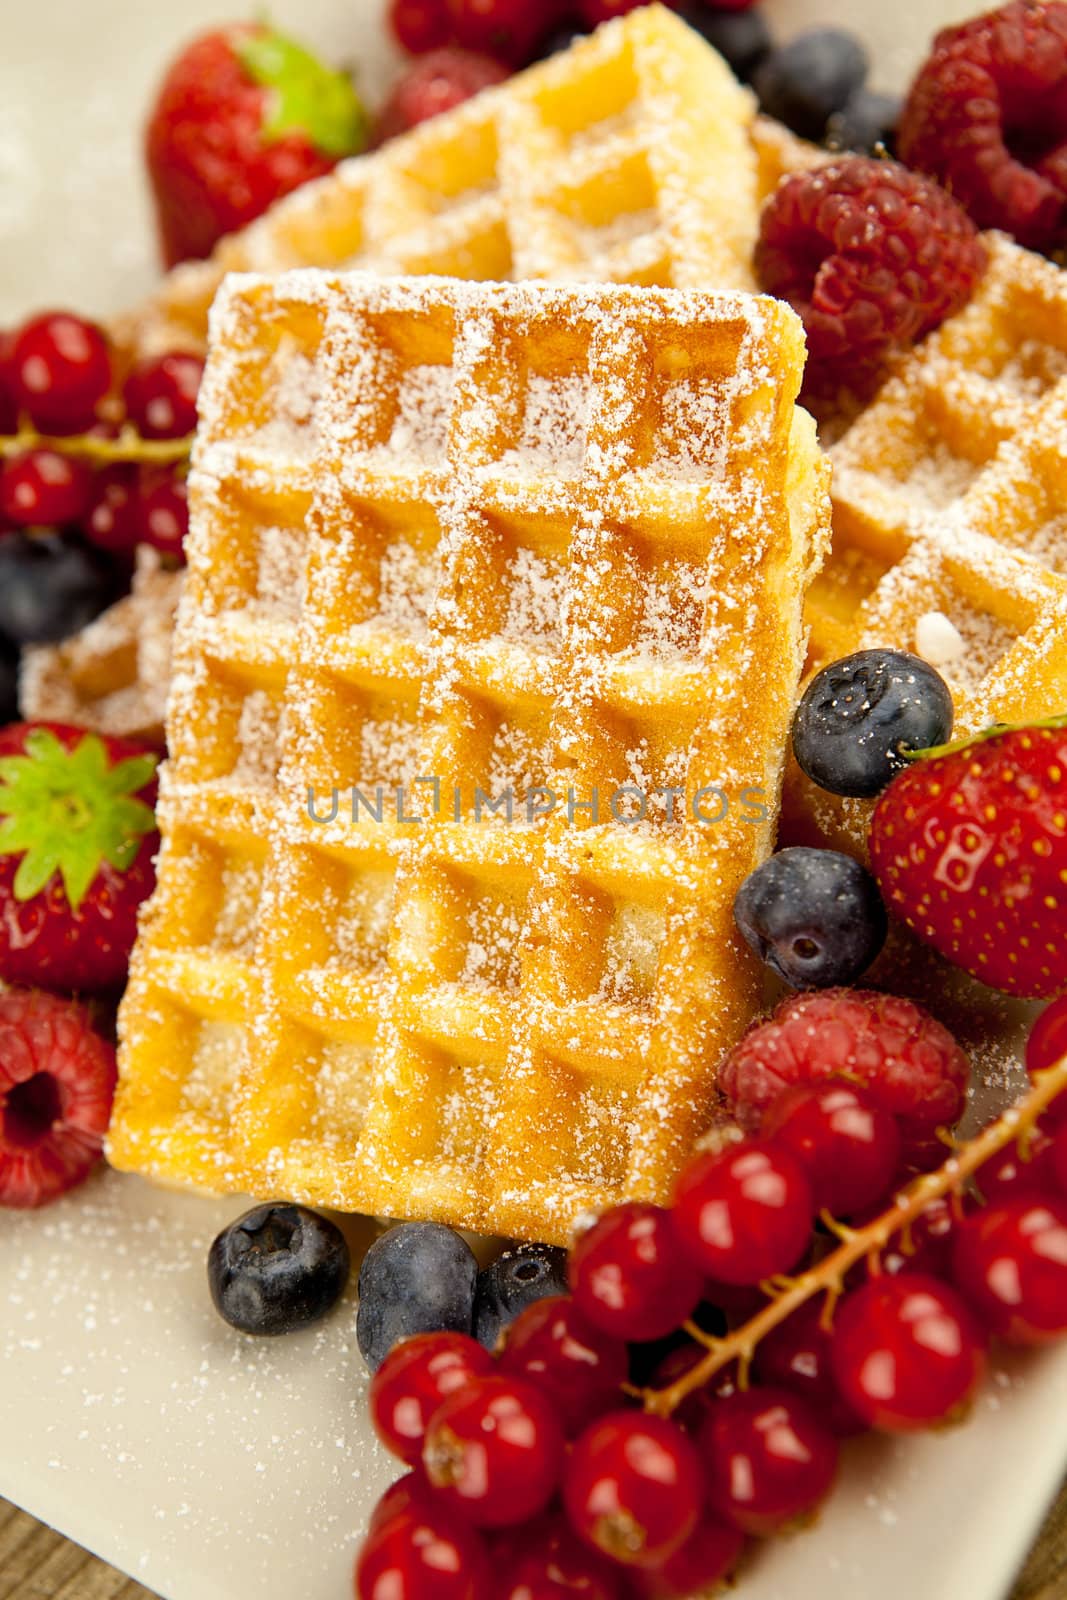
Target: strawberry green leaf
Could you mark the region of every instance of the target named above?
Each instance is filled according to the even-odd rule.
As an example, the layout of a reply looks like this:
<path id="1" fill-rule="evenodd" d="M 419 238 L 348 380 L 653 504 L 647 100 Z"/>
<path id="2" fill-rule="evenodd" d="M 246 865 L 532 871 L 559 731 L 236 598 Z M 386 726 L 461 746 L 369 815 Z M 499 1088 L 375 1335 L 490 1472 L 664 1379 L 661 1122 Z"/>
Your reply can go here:
<path id="1" fill-rule="evenodd" d="M 239 40 L 234 49 L 243 68 L 253 81 L 273 91 L 262 133 L 269 140 L 277 140 L 293 132 L 304 133 L 319 152 L 330 157 L 340 157 L 360 151 L 367 144 L 368 119 L 350 78 L 330 69 L 297 42 L 269 27 Z"/>

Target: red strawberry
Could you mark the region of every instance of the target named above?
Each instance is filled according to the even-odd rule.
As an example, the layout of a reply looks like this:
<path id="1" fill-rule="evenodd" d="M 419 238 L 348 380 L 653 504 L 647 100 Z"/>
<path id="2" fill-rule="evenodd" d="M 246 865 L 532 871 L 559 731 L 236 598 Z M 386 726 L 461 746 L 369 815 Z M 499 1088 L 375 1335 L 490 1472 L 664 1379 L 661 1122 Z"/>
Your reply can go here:
<path id="1" fill-rule="evenodd" d="M 298 44 L 263 23 L 237 24 L 205 34 L 190 44 L 172 65 L 161 86 L 146 132 L 146 153 L 167 265 L 208 255 L 219 238 L 255 219 L 280 197 L 306 181 L 330 171 L 339 159 L 364 147 L 367 134 L 365 114 L 349 78 L 327 68 Z"/>
<path id="2" fill-rule="evenodd" d="M 109 1120 L 116 1079 L 115 1049 L 93 1030 L 87 1010 L 77 1003 L 33 990 L 10 990 L 0 994 L 0 1206 L 30 1208 L 46 1204 L 84 1179 L 100 1156 Z"/>
<path id="3" fill-rule="evenodd" d="M 1004 730 L 920 760 L 896 778 L 882 794 L 872 819 L 870 859 L 887 906 L 920 937 L 957 965 L 993 987 L 1024 997 L 1052 997 L 1067 988 L 1067 726 L 1050 725 Z"/>
<path id="4" fill-rule="evenodd" d="M 105 992 L 122 986 L 136 932 L 137 908 L 154 886 L 154 855 L 159 842 L 154 820 L 157 756 L 143 746 L 56 723 L 14 723 L 0 732 L 0 979 L 52 989 Z"/>

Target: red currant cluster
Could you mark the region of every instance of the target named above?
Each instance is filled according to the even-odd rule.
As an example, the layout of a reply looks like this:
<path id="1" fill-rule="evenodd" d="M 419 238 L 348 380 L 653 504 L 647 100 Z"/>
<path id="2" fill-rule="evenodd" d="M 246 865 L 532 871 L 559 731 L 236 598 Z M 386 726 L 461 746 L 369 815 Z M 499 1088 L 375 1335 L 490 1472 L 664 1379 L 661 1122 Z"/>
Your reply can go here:
<path id="1" fill-rule="evenodd" d="M 88 542 L 114 556 L 126 558 L 143 542 L 180 561 L 188 518 L 184 443 L 196 428 L 196 399 L 204 364 L 192 354 L 170 353 L 123 370 L 100 327 L 65 311 L 36 316 L 0 339 L 0 445 L 4 458 L 0 473 L 0 530 L 47 526 L 78 529 Z"/>
<path id="2" fill-rule="evenodd" d="M 560 1600 L 573 1590 L 592 1600 L 673 1600 L 716 1585 L 735 1566 L 748 1539 L 764 1539 L 810 1519 L 833 1486 L 840 1436 L 870 1428 L 898 1434 L 963 1416 L 985 1371 L 989 1338 L 1033 1346 L 1067 1331 L 1067 1007 L 1066 996 L 1043 1013 L 1028 1042 L 1031 1094 L 935 1171 L 920 1172 L 900 1191 L 903 1128 L 869 1088 L 840 1077 L 786 1088 L 768 1105 L 757 1132 L 696 1157 L 681 1177 L 672 1209 L 637 1202 L 612 1209 L 579 1238 L 568 1263 L 571 1293 L 529 1305 L 507 1329 L 493 1356 L 463 1333 L 425 1333 L 396 1346 L 371 1381 L 372 1422 L 385 1445 L 412 1469 L 379 1502 L 355 1569 L 356 1600 L 433 1594 L 436 1600 Z M 633 1381 L 660 1340 L 673 1341 L 641 1388 Z M 725 1310 L 732 1331 L 707 1334 L 708 1303 Z"/>

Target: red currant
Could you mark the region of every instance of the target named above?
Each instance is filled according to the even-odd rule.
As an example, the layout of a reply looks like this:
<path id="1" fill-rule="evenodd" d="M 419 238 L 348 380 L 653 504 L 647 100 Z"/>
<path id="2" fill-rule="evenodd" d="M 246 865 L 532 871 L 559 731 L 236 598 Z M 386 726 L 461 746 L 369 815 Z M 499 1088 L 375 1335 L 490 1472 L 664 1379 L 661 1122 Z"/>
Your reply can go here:
<path id="1" fill-rule="evenodd" d="M 801 1306 L 760 1341 L 755 1354 L 754 1373 L 761 1384 L 800 1394 L 838 1437 L 844 1437 L 864 1430 L 865 1425 L 841 1397 L 832 1373 L 833 1334 L 823 1323 L 823 1302 L 812 1299 Z"/>
<path id="2" fill-rule="evenodd" d="M 1067 994 L 1048 1004 L 1038 1017 L 1027 1040 L 1025 1056 L 1028 1073 L 1033 1079 L 1038 1073 L 1054 1066 L 1067 1055 Z M 1067 1093 L 1061 1093 L 1043 1113 L 1043 1120 L 1049 1127 L 1056 1126 L 1067 1119 Z"/>
<path id="3" fill-rule="evenodd" d="M 182 352 L 173 352 L 152 360 L 141 362 L 132 369 L 125 382 L 123 393 L 128 416 L 143 437 L 150 439 L 182 438 L 194 432 L 197 424 L 197 397 L 204 367 L 201 358 Z"/>
<path id="4" fill-rule="evenodd" d="M 1057 1185 L 1054 1156 L 1054 1140 L 1048 1133 L 1036 1129 L 1033 1135 L 1007 1147 L 980 1168 L 976 1175 L 978 1186 L 985 1200 L 991 1203 L 1024 1194 L 1054 1192 Z"/>
<path id="5" fill-rule="evenodd" d="M 704 1274 L 680 1249 L 669 1212 L 652 1204 L 634 1203 L 610 1209 L 578 1240 L 570 1255 L 569 1280 L 577 1305 L 592 1323 L 622 1340 L 641 1342 L 665 1337 L 691 1316 L 702 1296 Z"/>
<path id="6" fill-rule="evenodd" d="M 499 1362 L 500 1370 L 527 1380 L 542 1390 L 553 1404 L 566 1433 L 572 1436 L 618 1401 L 619 1392 L 628 1375 L 628 1355 L 625 1345 L 590 1324 L 570 1297 L 553 1295 L 528 1306 L 510 1326 Z"/>
<path id="7" fill-rule="evenodd" d="M 715 1403 L 709 1410 L 697 1441 L 708 1473 L 709 1499 L 713 1510 L 743 1532 L 765 1537 L 810 1516 L 830 1492 L 837 1470 L 838 1446 L 833 1436 L 802 1398 L 783 1389 L 742 1390 Z"/>
<path id="8" fill-rule="evenodd" d="M 50 311 L 25 322 L 12 336 L 9 360 L 10 381 L 19 407 L 28 412 L 37 427 L 62 434 L 89 426 L 97 405 L 112 386 L 112 370 L 109 349 L 103 332 L 96 325 L 67 313 Z"/>
<path id="9" fill-rule="evenodd" d="M 688 1539 L 695 1527 L 703 1505 L 705 1491 L 700 1462 L 690 1441 L 674 1422 L 638 1413 L 616 1412 L 599 1419 L 576 1441 L 564 1475 L 564 1502 L 572 1527 L 590 1546 L 626 1566 L 659 1567 Z"/>
<path id="10" fill-rule="evenodd" d="M 499 1563 L 502 1574 L 497 1580 L 497 1600 L 622 1600 L 622 1591 L 618 1576 L 609 1563 L 580 1542 L 561 1513 L 553 1512 L 516 1533 L 514 1537 L 504 1536 L 499 1551 L 495 1544 L 492 1552 L 494 1567 Z"/>
<path id="11" fill-rule="evenodd" d="M 667 1389 L 686 1376 L 698 1365 L 707 1353 L 703 1347 L 691 1341 L 669 1352 L 656 1366 L 649 1379 L 648 1387 L 658 1391 Z M 720 1373 L 712 1382 L 712 1387 L 696 1389 L 673 1412 L 675 1421 L 690 1433 L 695 1433 L 701 1424 L 708 1405 L 724 1374 Z M 736 1369 L 732 1364 L 728 1370 L 731 1382 Z"/>
<path id="12" fill-rule="evenodd" d="M 93 489 L 92 471 L 84 462 L 50 449 L 38 448 L 7 460 L 0 471 L 0 508 L 13 523 L 23 526 L 44 525 L 59 525 L 78 522 L 86 511 Z"/>
<path id="13" fill-rule="evenodd" d="M 949 1273 L 954 1232 L 959 1217 L 952 1200 L 942 1197 L 930 1202 L 918 1218 L 913 1221 L 904 1233 L 894 1237 L 878 1259 L 878 1276 L 894 1276 L 904 1272 L 929 1274 L 944 1277 Z M 871 1218 L 858 1216 L 852 1220 L 855 1226 L 860 1226 Z M 860 1276 L 866 1276 L 868 1270 L 865 1262 L 860 1269 Z M 871 1216 L 879 1214 L 881 1207 L 871 1208 Z"/>
<path id="14" fill-rule="evenodd" d="M 784 1091 L 771 1105 L 764 1118 L 761 1133 L 792 1152 L 807 1172 L 817 1208 L 844 1217 L 884 1197 L 889 1191 L 901 1157 L 902 1141 L 896 1118 L 878 1105 L 866 1089 L 832 1078 L 816 1085 L 796 1085 Z"/>
<path id="15" fill-rule="evenodd" d="M 969 1403 L 985 1372 L 984 1336 L 979 1325 L 960 1295 L 950 1286 L 926 1275 L 903 1273 L 894 1277 L 873 1279 L 841 1301 L 835 1315 L 832 1361 L 835 1380 L 848 1405 L 870 1426 L 888 1432 L 910 1432 L 956 1418 Z"/>
<path id="16" fill-rule="evenodd" d="M 414 1336 L 394 1347 L 372 1379 L 369 1390 L 371 1422 L 383 1444 L 399 1458 L 413 1465 L 420 1460 L 427 1425 L 444 1399 L 478 1378 L 488 1376 L 494 1369 L 493 1359 L 485 1349 L 469 1336 L 450 1332 L 437 1332 Z"/>
<path id="17" fill-rule="evenodd" d="M 353 1581 L 356 1600 L 449 1600 L 492 1600 L 494 1593 L 484 1541 L 445 1507 L 430 1504 L 393 1515 L 366 1538 L 358 1557 Z"/>
<path id="18" fill-rule="evenodd" d="M 1067 1199 L 1059 1196 L 1021 1196 L 991 1205 L 966 1219 L 957 1231 L 952 1270 L 957 1283 L 989 1328 L 1011 1344 L 1041 1344 L 1067 1331 Z"/>
<path id="19" fill-rule="evenodd" d="M 446 46 L 453 36 L 444 0 L 391 0 L 389 11 L 389 24 L 398 43 L 411 54 L 421 54 Z"/>
<path id="20" fill-rule="evenodd" d="M 717 1519 L 704 1516 L 688 1540 L 661 1567 L 651 1571 L 635 1571 L 630 1578 L 630 1591 L 639 1600 L 688 1600 L 691 1596 L 717 1592 L 738 1562 L 745 1544 L 744 1536 L 739 1529 Z"/>
<path id="21" fill-rule="evenodd" d="M 6 333 L 0 333 L 0 434 L 11 435 L 15 433 L 18 426 L 18 404 L 13 384 L 9 358 L 11 339 Z"/>
<path id="22" fill-rule="evenodd" d="M 508 67 L 524 65 L 530 60 L 541 38 L 555 20 L 551 12 L 559 6 L 534 5 L 528 0 L 447 0 L 447 11 L 456 40 L 463 48 L 487 54 Z"/>
<path id="23" fill-rule="evenodd" d="M 751 1141 L 696 1158 L 683 1173 L 676 1190 L 673 1223 L 683 1246 L 703 1271 L 728 1284 L 754 1284 L 793 1267 L 810 1241 L 814 1206 L 811 1187 L 801 1165 L 790 1152 L 766 1141 Z"/>
<path id="24" fill-rule="evenodd" d="M 564 1447 L 563 1430 L 547 1397 L 532 1384 L 509 1376 L 481 1379 L 462 1388 L 443 1402 L 432 1418 L 425 1436 L 423 1461 L 430 1484 L 453 1511 L 461 1514 L 480 1527 L 500 1527 L 525 1521 L 545 1509 L 559 1482 Z"/>
<path id="25" fill-rule="evenodd" d="M 1055 1186 L 1061 1194 L 1067 1195 L 1067 1127 L 1060 1127 L 1051 1139 L 1050 1154 L 1051 1173 Z"/>
<path id="26" fill-rule="evenodd" d="M 428 1508 L 432 1505 L 432 1492 L 421 1470 L 415 1470 L 407 1473 L 390 1486 L 380 1498 L 371 1514 L 368 1524 L 368 1536 L 376 1532 L 388 1522 L 399 1515 Z"/>
<path id="27" fill-rule="evenodd" d="M 172 468 L 150 469 L 143 470 L 140 480 L 138 498 L 138 541 L 151 545 L 162 553 L 184 562 L 184 542 L 189 528 L 189 514 L 187 480 L 183 472 Z"/>
<path id="28" fill-rule="evenodd" d="M 119 464 L 104 469 L 96 474 L 92 495 L 82 525 L 86 538 L 97 547 L 116 555 L 132 557 L 140 538 L 141 527 L 138 471 L 134 466 Z"/>

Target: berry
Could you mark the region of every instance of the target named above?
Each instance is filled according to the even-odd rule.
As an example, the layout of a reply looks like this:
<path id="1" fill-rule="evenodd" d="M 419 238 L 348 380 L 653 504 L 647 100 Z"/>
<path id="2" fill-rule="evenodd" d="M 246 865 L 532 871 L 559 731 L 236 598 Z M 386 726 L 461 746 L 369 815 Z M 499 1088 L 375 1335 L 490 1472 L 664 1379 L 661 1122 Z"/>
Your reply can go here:
<path id="1" fill-rule="evenodd" d="M 140 478 L 137 509 L 138 521 L 138 541 L 152 546 L 163 554 L 184 563 L 184 543 L 189 526 L 188 487 L 184 470 L 171 467 L 143 469 Z"/>
<path id="2" fill-rule="evenodd" d="M 577 0 L 577 8 L 579 16 L 586 27 L 592 29 L 603 23 L 628 14 L 647 2 L 647 0 Z"/>
<path id="3" fill-rule="evenodd" d="M 847 1403 L 868 1426 L 893 1433 L 914 1431 L 957 1418 L 970 1402 L 985 1372 L 984 1338 L 979 1325 L 960 1295 L 950 1286 L 925 1275 L 905 1271 L 898 1276 L 874 1278 L 845 1297 L 835 1311 L 832 1363 L 836 1384 Z"/>
<path id="4" fill-rule="evenodd" d="M 680 1252 L 669 1212 L 652 1204 L 637 1202 L 609 1209 L 596 1224 L 580 1237 L 571 1252 L 569 1273 L 572 1292 L 581 1311 L 595 1326 L 624 1341 L 648 1341 L 667 1336 L 691 1315 L 702 1297 L 703 1273 Z"/>
<path id="5" fill-rule="evenodd" d="M 646 1387 L 661 1392 L 670 1388 L 694 1370 L 707 1354 L 706 1349 L 687 1337 L 685 1343 L 677 1346 L 660 1360 L 647 1379 Z M 672 1414 L 675 1421 L 689 1433 L 695 1433 L 701 1424 L 708 1405 L 718 1391 L 716 1387 L 724 1377 L 720 1372 L 710 1385 L 693 1390 L 675 1409 Z M 731 1363 L 725 1371 L 727 1375 L 726 1381 L 734 1386 L 735 1364 Z"/>
<path id="6" fill-rule="evenodd" d="M 949 1275 L 955 1229 L 959 1219 L 952 1200 L 942 1197 L 929 1203 L 919 1217 L 912 1222 L 904 1235 L 895 1237 L 878 1257 L 878 1276 L 894 1276 L 903 1273 L 921 1273 L 944 1278 Z M 860 1215 L 852 1219 L 853 1225 L 859 1227 L 883 1210 L 884 1206 L 880 1204 L 870 1208 L 869 1215 Z M 866 1263 L 861 1271 L 869 1270 Z"/>
<path id="7" fill-rule="evenodd" d="M 576 1442 L 564 1473 L 563 1494 L 567 1516 L 578 1535 L 594 1549 L 624 1565 L 640 1568 L 659 1568 L 692 1536 L 703 1506 L 705 1490 L 701 1465 L 692 1444 L 677 1425 L 663 1418 L 616 1411 L 596 1421 Z"/>
<path id="8" fill-rule="evenodd" d="M 823 137 L 830 116 L 844 108 L 851 96 L 864 85 L 869 69 L 869 55 L 855 36 L 838 28 L 812 29 L 770 53 L 755 74 L 754 85 L 763 111 L 779 120 L 803 138 L 819 142 Z"/>
<path id="9" fill-rule="evenodd" d="M 127 377 L 123 392 L 128 417 L 143 437 L 150 439 L 182 438 L 193 433 L 197 423 L 197 396 L 204 369 L 203 361 L 192 354 L 173 352 L 137 364 Z"/>
<path id="10" fill-rule="evenodd" d="M 784 1389 L 749 1389 L 721 1399 L 709 1409 L 697 1442 L 707 1473 L 709 1502 L 713 1511 L 745 1533 L 765 1538 L 810 1516 L 830 1492 L 837 1470 L 838 1447 L 834 1438 L 802 1398 Z"/>
<path id="11" fill-rule="evenodd" d="M 630 1592 L 638 1600 L 690 1600 L 691 1596 L 717 1592 L 738 1563 L 744 1547 L 744 1536 L 736 1527 L 704 1515 L 691 1536 L 662 1566 L 650 1571 L 635 1571 L 630 1577 Z"/>
<path id="12" fill-rule="evenodd" d="M 1067 1198 L 1049 1195 L 1024 1195 L 989 1206 L 965 1219 L 956 1232 L 953 1260 L 953 1277 L 986 1325 L 1009 1343 L 1023 1345 L 1041 1344 L 1067 1332 Z"/>
<path id="13" fill-rule="evenodd" d="M 698 1156 L 682 1173 L 675 1194 L 673 1222 L 681 1244 L 703 1271 L 728 1284 L 755 1284 L 793 1268 L 810 1241 L 814 1206 L 811 1187 L 802 1167 L 792 1154 L 767 1142 L 749 1141 L 717 1153 Z"/>
<path id="14" fill-rule="evenodd" d="M 359 1301 L 356 1330 L 358 1346 L 370 1371 L 374 1373 L 397 1342 L 419 1333 L 445 1331 L 471 1334 L 475 1289 L 478 1270 L 476 1259 L 465 1241 L 455 1231 L 436 1223 L 408 1223 L 390 1229 L 375 1241 L 365 1256 L 359 1273 Z"/>
<path id="15" fill-rule="evenodd" d="M 622 1600 L 622 1591 L 618 1576 L 609 1563 L 581 1543 L 560 1513 L 556 1512 L 538 1520 L 510 1539 L 510 1547 L 504 1555 L 502 1576 L 497 1579 L 499 1600 Z"/>
<path id="16" fill-rule="evenodd" d="M 535 1385 L 509 1375 L 472 1381 L 445 1400 L 434 1414 L 426 1432 L 422 1460 L 429 1483 L 449 1509 L 481 1527 L 501 1527 L 523 1522 L 544 1510 L 559 1484 L 564 1452 L 564 1435 L 550 1400 Z"/>
<path id="17" fill-rule="evenodd" d="M 773 49 L 771 33 L 760 9 L 708 10 L 703 0 L 697 2 L 682 4 L 679 9 L 685 21 L 695 30 L 723 57 L 739 79 L 750 83 L 756 71 Z"/>
<path id="18" fill-rule="evenodd" d="M 32 450 L 7 460 L 0 469 L 0 509 L 13 524 L 21 526 L 78 522 L 86 512 L 93 489 L 92 473 L 84 463 L 57 451 L 42 448 Z"/>
<path id="19" fill-rule="evenodd" d="M 0 730 L 0 951 L 0 977 L 6 982 L 35 984 L 44 988 L 101 994 L 118 990 L 124 982 L 136 933 L 138 908 L 155 884 L 154 857 L 160 843 L 154 820 L 157 755 L 140 745 L 57 723 L 14 723 Z"/>
<path id="20" fill-rule="evenodd" d="M 870 848 L 872 866 L 890 910 L 946 958 L 993 987 L 1024 997 L 1048 997 L 1067 988 L 1067 898 L 1062 893 L 1067 867 L 1067 831 L 1063 822 L 1067 798 L 1067 727 L 1036 727 L 1008 730 L 918 762 L 896 778 L 878 801 L 872 822 Z"/>
<path id="21" fill-rule="evenodd" d="M 1039 1073 L 1055 1066 L 1067 1056 L 1067 995 L 1063 995 L 1046 1006 L 1033 1024 L 1026 1043 L 1025 1057 L 1028 1074 L 1033 1079 Z M 1067 1093 L 1061 1093 L 1047 1107 L 1042 1120 L 1050 1126 L 1057 1126 L 1067 1118 Z"/>
<path id="22" fill-rule="evenodd" d="M 865 1426 L 840 1395 L 834 1379 L 832 1367 L 833 1333 L 823 1325 L 824 1307 L 818 1300 L 808 1300 L 760 1341 L 755 1352 L 754 1372 L 759 1384 L 786 1390 L 800 1395 L 836 1436 L 843 1437 L 862 1431 Z"/>
<path id="23" fill-rule="evenodd" d="M 1017 0 L 938 35 L 932 53 L 913 84 L 901 121 L 899 143 L 902 156 L 909 164 L 934 174 L 954 193 L 980 227 L 1003 229 L 1031 248 L 1045 251 L 1067 242 L 1067 5 L 1058 0 L 1039 5 L 1030 0 Z"/>
<path id="24" fill-rule="evenodd" d="M 493 1600 L 494 1590 L 484 1542 L 476 1532 L 462 1524 L 448 1508 L 431 1503 L 394 1516 L 367 1537 L 358 1555 L 354 1578 L 355 1600 Z"/>
<path id="25" fill-rule="evenodd" d="M 770 1103 L 787 1087 L 841 1076 L 868 1088 L 877 1104 L 900 1120 L 906 1152 L 914 1140 L 925 1142 L 939 1125 L 952 1126 L 961 1116 L 970 1070 L 967 1058 L 946 1029 L 913 1001 L 864 990 L 833 990 L 786 998 L 769 1021 L 755 1025 L 725 1058 L 719 1083 L 741 1125 L 746 1131 L 757 1132 Z"/>
<path id="26" fill-rule="evenodd" d="M 794 1085 L 773 1102 L 763 1120 L 761 1134 L 791 1151 L 807 1172 L 817 1209 L 846 1217 L 886 1196 L 890 1189 L 901 1158 L 901 1137 L 895 1119 L 877 1104 L 869 1092 L 842 1080 L 829 1080 L 819 1085 Z"/>
<path id="27" fill-rule="evenodd" d="M 734 918 L 738 929 L 758 957 L 785 982 L 795 988 L 823 988 L 851 983 L 871 965 L 883 946 L 889 924 L 876 884 L 868 871 L 852 857 L 832 850 L 795 846 L 781 850 L 747 876 L 734 899 Z"/>
<path id="28" fill-rule="evenodd" d="M 446 9 L 445 0 L 390 0 L 388 19 L 393 34 L 400 46 L 412 54 L 422 54 L 445 47 L 451 40 L 451 26 Z"/>
<path id="29" fill-rule="evenodd" d="M 589 1323 L 569 1295 L 542 1299 L 525 1309 L 510 1326 L 499 1360 L 501 1372 L 515 1375 L 539 1387 L 552 1402 L 566 1434 L 572 1436 L 617 1402 L 619 1392 L 629 1373 L 626 1346 Z"/>
<path id="30" fill-rule="evenodd" d="M 10 369 L 9 354 L 10 337 L 0 330 L 0 434 L 12 435 L 16 432 L 19 422 L 19 406 L 14 389 L 12 374 Z"/>
<path id="31" fill-rule="evenodd" d="M 217 1312 L 232 1327 L 249 1334 L 275 1336 L 302 1329 L 322 1319 L 333 1307 L 345 1288 L 349 1272 L 349 1250 L 343 1235 L 332 1221 L 303 1206 L 269 1202 L 252 1208 L 218 1234 L 210 1248 L 207 1267 L 209 1287 Z"/>
<path id="32" fill-rule="evenodd" d="M 117 574 L 109 561 L 73 534 L 45 529 L 11 533 L 0 539 L 0 633 L 19 645 L 57 642 L 79 631 L 110 605 L 119 593 Z"/>
<path id="33" fill-rule="evenodd" d="M 1048 1171 L 1055 1186 L 1063 1196 L 1067 1196 L 1067 1128 L 1061 1125 L 1051 1137 L 1045 1154 L 1047 1158 L 1042 1164 Z"/>
<path id="34" fill-rule="evenodd" d="M 131 557 L 141 537 L 139 475 L 136 467 L 124 463 L 106 468 L 96 474 L 90 501 L 82 523 L 83 533 L 91 544 L 117 557 Z"/>
<path id="35" fill-rule="evenodd" d="M 105 335 L 96 325 L 65 312 L 47 312 L 23 324 L 12 336 L 7 365 L 9 380 L 19 408 L 26 411 L 39 429 L 58 433 L 75 432 L 88 427 L 94 419 L 95 408 L 112 386 L 111 359 Z"/>
<path id="36" fill-rule="evenodd" d="M 901 651 L 874 649 L 857 652 L 822 669 L 812 680 L 798 705 L 792 728 L 793 751 L 799 766 L 816 785 L 835 794 L 873 798 L 908 764 L 905 754 L 946 743 L 953 728 L 953 703 L 949 689 L 939 674 L 919 657 Z"/>
<path id="37" fill-rule="evenodd" d="M 486 88 L 507 80 L 507 70 L 489 57 L 450 47 L 430 52 L 414 62 L 394 87 L 379 116 L 375 136 L 378 143 L 403 133 L 438 115 L 451 110 Z"/>
<path id="38" fill-rule="evenodd" d="M 1037 1128 L 1032 1135 L 1006 1147 L 997 1156 L 983 1164 L 976 1175 L 978 1186 L 985 1201 L 992 1203 L 1027 1194 L 1055 1192 L 1057 1186 L 1055 1140 L 1047 1133 Z"/>
<path id="39" fill-rule="evenodd" d="M 474 1311 L 474 1337 L 489 1350 L 494 1349 L 503 1331 L 528 1306 L 543 1298 L 565 1294 L 567 1290 L 567 1256 L 564 1250 L 548 1246 L 527 1244 L 507 1252 L 478 1274 Z"/>
<path id="40" fill-rule="evenodd" d="M 862 87 L 852 95 L 844 107 L 829 118 L 826 133 L 827 147 L 836 152 L 846 151 L 873 156 L 883 150 L 891 156 L 895 151 L 896 134 L 902 111 L 902 102 L 897 96 L 881 94 Z"/>
<path id="41" fill-rule="evenodd" d="M 43 1206 L 84 1180 L 102 1154 L 117 1077 L 114 1048 L 96 1033 L 84 1006 L 33 990 L 10 989 L 0 993 L 0 1207 L 31 1208 Z"/>
<path id="42" fill-rule="evenodd" d="M 380 1498 L 371 1514 L 367 1529 L 368 1538 L 397 1516 L 422 1509 L 429 1509 L 433 1504 L 432 1493 L 421 1470 L 412 1470 L 390 1486 Z"/>
<path id="43" fill-rule="evenodd" d="M 372 1378 L 369 1391 L 369 1405 L 372 1424 L 385 1447 L 412 1466 L 420 1462 L 426 1429 L 434 1412 L 446 1397 L 477 1378 L 488 1376 L 494 1370 L 492 1358 L 483 1347 L 467 1335 L 452 1333 L 429 1333 L 418 1335 L 395 1346 Z"/>
<path id="44" fill-rule="evenodd" d="M 932 181 L 891 161 L 846 155 L 810 171 L 795 174 L 782 182 L 762 211 L 755 261 L 758 276 L 765 290 L 789 302 L 804 322 L 809 350 L 808 390 L 832 398 L 842 387 L 861 392 L 875 387 L 893 350 L 908 348 L 968 302 L 986 268 L 986 250 L 975 228 L 959 204 Z"/>

